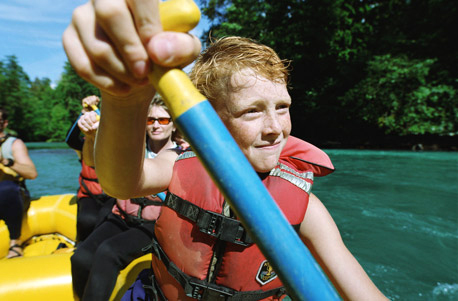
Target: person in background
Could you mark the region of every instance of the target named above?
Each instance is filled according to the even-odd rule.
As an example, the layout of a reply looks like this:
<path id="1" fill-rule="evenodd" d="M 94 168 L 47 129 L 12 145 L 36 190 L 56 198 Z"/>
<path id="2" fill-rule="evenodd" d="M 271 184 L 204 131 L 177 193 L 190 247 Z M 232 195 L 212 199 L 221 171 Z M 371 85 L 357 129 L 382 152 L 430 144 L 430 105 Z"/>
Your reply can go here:
<path id="1" fill-rule="evenodd" d="M 70 62 L 78 73 L 101 89 L 104 101 L 95 149 L 96 167 L 104 188 L 108 193 L 120 198 L 129 198 L 169 190 L 155 228 L 153 265 L 156 291 L 169 300 L 195 299 L 206 298 L 210 300 L 230 295 L 238 299 L 280 299 L 285 292 L 281 282 L 258 248 L 238 226 L 217 237 L 211 235 L 215 225 L 212 221 L 224 221 L 232 225 L 237 225 L 237 219 L 208 174 L 192 152 L 187 152 L 177 159 L 177 153 L 165 150 L 153 160 L 144 160 L 144 135 L 149 100 L 156 91 L 146 80 L 150 59 L 158 65 L 179 66 L 193 57 L 197 48 L 192 37 L 178 33 L 162 32 L 158 12 L 157 1 L 125 1 L 119 0 L 101 5 L 96 1 L 89 2 L 74 11 L 72 22 L 63 35 L 64 47 Z M 374 284 L 344 244 L 334 221 L 323 204 L 310 190 L 314 176 L 323 176 L 333 171 L 333 166 L 326 154 L 314 146 L 290 135 L 291 123 L 289 111 L 291 100 L 287 89 L 288 73 L 284 63 L 271 48 L 251 40 L 238 37 L 229 37 L 217 41 L 208 47 L 194 65 L 191 77 L 201 93 L 208 99 L 269 191 L 343 298 L 350 300 L 387 300 Z M 123 137 L 123 145 L 119 146 L 119 137 Z M 102 31 L 104 39 L 99 38 Z"/>
<path id="2" fill-rule="evenodd" d="M 24 215 L 27 211 L 30 204 L 30 195 L 25 184 L 25 179 L 35 179 L 38 175 L 36 168 L 28 153 L 28 149 L 22 140 L 7 133 L 6 130 L 8 123 L 8 113 L 4 108 L 0 108 L 0 219 L 4 220 L 8 228 L 10 237 L 10 246 L 7 258 L 21 257 L 23 254 L 20 238 L 21 235 L 22 221 Z"/>
<path id="3" fill-rule="evenodd" d="M 82 167 L 79 178 L 79 187 L 77 191 L 78 204 L 77 215 L 77 231 L 76 242 L 79 243 L 85 240 L 94 229 L 96 225 L 103 221 L 103 220 L 110 211 L 115 202 L 115 198 L 109 196 L 104 193 L 99 183 L 94 167 L 93 148 L 96 130 L 96 126 L 88 126 L 88 124 L 94 125 L 97 121 L 99 117 L 95 110 L 100 102 L 99 96 L 91 95 L 82 99 L 82 109 L 81 114 L 78 119 L 69 130 L 66 137 L 66 142 L 77 154 Z"/>
<path id="4" fill-rule="evenodd" d="M 74 292 L 82 300 L 108 300 L 116 283 L 119 272 L 135 259 L 151 251 L 147 248 L 151 243 L 154 231 L 154 224 L 161 210 L 162 201 L 155 194 L 144 197 L 124 200 L 118 199 L 111 212 L 107 217 L 89 236 L 85 241 L 79 244 L 74 254 L 71 258 L 72 268 L 72 277 Z M 145 158 L 152 161 L 160 153 L 167 150 L 179 153 L 183 150 L 173 139 L 178 139 L 182 141 L 167 108 L 158 95 L 151 102 L 148 112 L 146 136 L 146 143 Z M 89 119 L 82 122 L 82 129 L 86 132 L 97 129 L 98 123 L 97 119 Z"/>

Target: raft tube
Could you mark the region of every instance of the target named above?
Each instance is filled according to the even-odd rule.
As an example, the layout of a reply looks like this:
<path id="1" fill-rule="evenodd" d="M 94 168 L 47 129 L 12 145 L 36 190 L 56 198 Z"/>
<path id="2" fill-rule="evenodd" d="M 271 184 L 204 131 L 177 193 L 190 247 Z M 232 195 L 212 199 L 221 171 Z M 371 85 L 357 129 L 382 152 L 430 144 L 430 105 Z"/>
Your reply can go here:
<path id="1" fill-rule="evenodd" d="M 21 238 L 24 256 L 10 259 L 4 258 L 8 254 L 9 242 L 9 232 L 4 222 L 0 220 L 0 300 L 72 300 L 77 299 L 73 296 L 70 259 L 74 250 L 76 235 L 76 227 L 77 197 L 73 194 L 45 196 L 33 201 L 23 221 Z M 124 293 L 134 281 L 141 270 L 151 267 L 151 253 L 135 260 L 125 269 L 119 275 L 110 300 L 120 300 Z"/>

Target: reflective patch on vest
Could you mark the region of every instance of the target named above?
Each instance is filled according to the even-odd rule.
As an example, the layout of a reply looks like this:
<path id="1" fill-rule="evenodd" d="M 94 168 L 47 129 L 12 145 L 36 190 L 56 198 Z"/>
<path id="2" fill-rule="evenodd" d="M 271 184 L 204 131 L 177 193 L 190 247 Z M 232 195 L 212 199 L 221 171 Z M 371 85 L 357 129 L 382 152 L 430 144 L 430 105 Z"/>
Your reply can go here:
<path id="1" fill-rule="evenodd" d="M 279 165 L 270 172 L 270 176 L 274 176 L 279 177 L 288 181 L 294 185 L 305 191 L 306 193 L 310 193 L 312 187 L 311 183 L 305 180 L 308 179 L 313 181 L 314 177 L 313 172 L 308 172 L 300 173 L 291 168 L 284 164 L 280 163 Z"/>
<path id="2" fill-rule="evenodd" d="M 267 260 L 264 260 L 261 264 L 258 270 L 258 272 L 256 276 L 256 281 L 260 283 L 262 285 L 264 285 L 270 282 L 276 278 L 277 278 L 277 275 L 270 264 Z"/>
<path id="3" fill-rule="evenodd" d="M 196 154 L 192 151 L 187 151 L 183 153 L 177 157 L 176 161 L 183 160 L 181 159 L 186 159 L 196 157 Z"/>

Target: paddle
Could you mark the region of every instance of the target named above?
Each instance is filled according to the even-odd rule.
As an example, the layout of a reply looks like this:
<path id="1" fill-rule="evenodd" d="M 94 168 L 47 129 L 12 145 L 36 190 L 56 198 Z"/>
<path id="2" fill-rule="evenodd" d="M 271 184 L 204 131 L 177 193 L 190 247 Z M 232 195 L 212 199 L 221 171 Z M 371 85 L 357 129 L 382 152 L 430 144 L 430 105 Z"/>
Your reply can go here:
<path id="1" fill-rule="evenodd" d="M 197 90 L 184 72 L 178 69 L 168 69 L 154 66 L 153 71 L 150 75 L 150 80 L 164 99 L 174 118 L 175 122 L 186 138 L 209 173 L 265 256 L 274 268 L 293 299 L 298 300 L 337 300 L 339 297 L 319 266 L 276 204 L 252 167 L 208 101 Z M 182 31 L 186 32 L 192 29 L 198 22 L 200 18 L 200 11 L 192 0 L 172 0 L 161 3 L 161 19 L 164 30 Z M 185 10 L 188 11 L 179 17 L 170 17 L 179 7 L 181 15 Z M 163 5 L 168 5 L 167 10 Z"/>

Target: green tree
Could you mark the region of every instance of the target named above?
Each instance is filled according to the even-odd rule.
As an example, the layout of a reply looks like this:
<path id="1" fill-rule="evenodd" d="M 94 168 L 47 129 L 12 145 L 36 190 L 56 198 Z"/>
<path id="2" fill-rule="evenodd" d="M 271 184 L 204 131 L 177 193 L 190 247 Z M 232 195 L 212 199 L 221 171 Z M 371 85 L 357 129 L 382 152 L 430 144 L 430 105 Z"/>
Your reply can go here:
<path id="1" fill-rule="evenodd" d="M 0 80 L 0 93 L 1 97 L 0 101 L 0 105 L 6 108 L 9 113 L 9 124 L 8 128 L 13 131 L 17 132 L 18 135 L 25 140 L 28 140 L 30 134 L 27 130 L 27 126 L 24 120 L 25 113 L 27 109 L 27 101 L 30 96 L 29 92 L 30 82 L 28 75 L 23 70 L 17 60 L 16 56 L 6 56 L 6 63 L 2 64 Z"/>
<path id="2" fill-rule="evenodd" d="M 349 86 L 356 84 L 363 76 L 360 71 L 368 54 L 366 48 L 368 34 L 373 30 L 364 18 L 370 6 L 363 1 L 333 1 L 329 0 L 319 1 L 315 0 L 305 1 L 296 0 L 276 1 L 272 0 L 262 1 L 247 0 L 239 1 L 210 0 L 202 2 L 204 14 L 215 21 L 210 29 L 212 36 L 239 35 L 253 38 L 275 49 L 282 58 L 291 59 L 291 93 L 294 100 L 293 104 L 292 115 L 295 126 L 293 130 L 297 135 L 320 136 L 326 128 L 335 128 L 334 123 L 339 123 L 341 112 L 337 98 Z M 305 129 L 310 129 L 310 124 L 316 124 L 314 132 Z M 323 111 L 326 116 L 334 116 L 327 119 L 322 117 Z"/>
<path id="3" fill-rule="evenodd" d="M 51 82 L 48 78 L 40 79 L 36 78 L 31 85 L 31 96 L 29 108 L 31 112 L 28 123 L 30 130 L 33 134 L 32 141 L 47 141 L 51 137 L 53 133 L 49 127 L 49 122 L 51 119 L 51 112 L 53 107 L 54 91 L 51 87 Z"/>
<path id="4" fill-rule="evenodd" d="M 457 2 L 444 0 L 391 0 L 385 1 L 363 0 L 306 0 L 287 0 L 283 1 L 265 0 L 201 0 L 202 11 L 213 22 L 209 31 L 201 37 L 206 38 L 210 32 L 212 36 L 239 35 L 253 38 L 274 48 L 282 58 L 292 59 L 292 70 L 291 93 L 294 100 L 292 110 L 295 134 L 308 138 L 339 140 L 364 131 L 369 137 L 381 129 L 386 133 L 401 135 L 409 133 L 456 133 L 456 118 L 455 113 L 458 79 L 457 59 L 458 55 L 454 30 L 457 26 Z M 407 79 L 400 77 L 395 79 L 399 84 L 378 84 L 374 65 L 382 64 L 380 58 L 391 57 L 384 70 L 395 76 L 397 68 L 409 76 L 408 88 L 402 85 Z M 354 107 L 361 108 L 362 99 L 357 98 L 372 89 L 379 89 L 372 96 L 382 98 L 371 100 L 380 104 L 370 106 L 355 114 Z M 399 97 L 403 97 L 403 106 L 399 105 Z M 413 107 L 408 106 L 414 103 L 419 103 Z"/>
<path id="5" fill-rule="evenodd" d="M 392 57 L 388 55 L 376 56 L 369 63 L 367 77 L 346 93 L 341 99 L 346 106 L 346 110 L 352 118 L 356 116 L 370 124 L 383 128 L 387 134 L 395 133 L 400 135 L 415 134 L 458 134 L 458 99 L 454 87 L 430 81 L 428 76 L 431 68 L 436 61 L 431 59 L 423 60 L 410 60 L 405 57 Z"/>
<path id="6" fill-rule="evenodd" d="M 80 115 L 81 109 L 81 100 L 85 97 L 89 95 L 96 95 L 100 96 L 100 92 L 97 88 L 80 77 L 74 70 L 70 64 L 66 62 L 64 67 L 64 71 L 62 75 L 62 78 L 58 84 L 55 91 L 55 97 L 54 103 L 58 104 L 62 104 L 62 106 L 70 112 L 70 116 L 72 116 L 75 118 Z"/>
<path id="7" fill-rule="evenodd" d="M 96 87 L 82 79 L 80 76 L 78 76 L 70 64 L 66 61 L 62 78 L 58 84 L 54 92 L 53 107 L 49 128 L 53 134 L 52 137 L 53 141 L 63 141 L 68 130 L 78 117 L 81 112 L 81 100 L 88 95 L 96 95 L 100 96 L 100 92 Z M 54 131 L 57 129 L 61 129 L 62 130 Z"/>
<path id="8" fill-rule="evenodd" d="M 51 141 L 63 141 L 68 130 L 72 124 L 70 120 L 69 111 L 61 104 L 57 104 L 52 108 L 50 116 L 51 116 L 49 126 L 49 130 L 51 131 L 51 135 L 48 140 Z"/>

